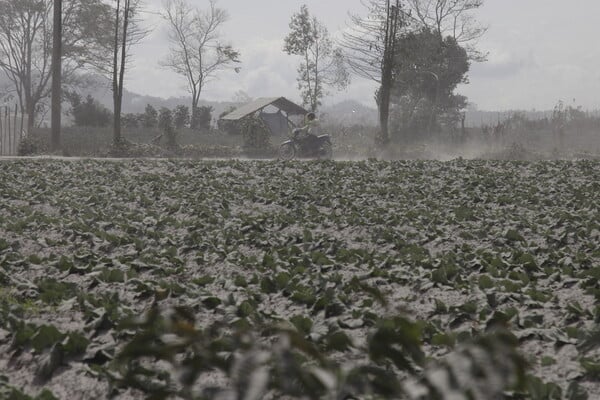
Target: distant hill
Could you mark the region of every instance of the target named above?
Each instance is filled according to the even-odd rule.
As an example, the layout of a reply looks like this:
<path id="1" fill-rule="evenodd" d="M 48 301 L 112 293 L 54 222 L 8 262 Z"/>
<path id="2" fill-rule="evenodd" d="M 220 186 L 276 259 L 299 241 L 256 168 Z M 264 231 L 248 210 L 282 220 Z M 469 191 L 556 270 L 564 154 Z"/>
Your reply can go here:
<path id="1" fill-rule="evenodd" d="M 179 105 L 185 105 L 191 108 L 191 97 L 187 96 L 163 98 L 159 97 L 138 94 L 124 89 L 122 108 L 122 113 L 140 113 L 144 112 L 146 105 L 150 104 L 158 110 L 163 107 L 172 109 Z M 81 90 L 80 94 L 85 97 L 89 94 L 109 109 L 112 109 L 113 100 L 112 99 L 112 91 L 107 84 L 100 81 L 93 87 Z M 200 100 L 200 106 L 212 106 L 214 110 L 213 115 L 215 118 L 232 107 L 239 106 L 239 103 L 233 102 L 216 102 Z"/>

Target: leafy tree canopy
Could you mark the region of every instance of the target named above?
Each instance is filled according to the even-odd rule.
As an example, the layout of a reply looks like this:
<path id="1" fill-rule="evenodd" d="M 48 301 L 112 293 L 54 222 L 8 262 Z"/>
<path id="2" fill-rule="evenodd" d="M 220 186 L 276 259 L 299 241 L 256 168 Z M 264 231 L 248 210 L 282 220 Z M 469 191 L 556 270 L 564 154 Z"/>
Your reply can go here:
<path id="1" fill-rule="evenodd" d="M 459 84 L 468 82 L 467 75 L 470 67 L 470 63 L 467 51 L 451 36 L 443 38 L 436 33 L 428 29 L 418 31 L 405 34 L 399 42 L 394 72 L 396 76 L 393 92 L 393 101 L 399 109 L 402 128 L 410 131 L 403 134 L 420 134 L 429 133 L 442 125 L 455 123 L 459 117 L 460 111 L 466 107 L 466 97 L 454 93 Z"/>
<path id="2" fill-rule="evenodd" d="M 174 109 L 173 114 L 174 124 L 176 129 L 181 129 L 186 126 L 190 124 L 190 116 L 189 107 L 183 105 L 179 105 Z"/>
<path id="3" fill-rule="evenodd" d="M 306 5 L 302 5 L 301 10 L 292 16 L 289 26 L 291 30 L 284 40 L 284 50 L 287 54 L 299 56 L 302 60 L 298 68 L 298 88 L 301 92 L 304 105 L 315 111 L 321 104 L 321 100 L 327 93 L 326 88 L 330 87 L 339 90 L 346 88 L 349 83 L 349 74 L 345 65 L 345 59 L 341 48 L 335 46 L 326 27 L 315 17 L 311 16 Z"/>
<path id="4" fill-rule="evenodd" d="M 70 113 L 74 120 L 74 124 L 77 126 L 84 126 L 105 127 L 109 125 L 112 118 L 112 113 L 89 94 L 84 101 L 79 94 L 75 92 L 66 92 L 65 96 L 71 105 Z"/>
<path id="5" fill-rule="evenodd" d="M 153 128 L 157 127 L 158 121 L 158 113 L 156 109 L 151 105 L 147 103 L 145 110 L 145 111 L 141 116 L 141 118 L 142 126 L 146 128 Z"/>

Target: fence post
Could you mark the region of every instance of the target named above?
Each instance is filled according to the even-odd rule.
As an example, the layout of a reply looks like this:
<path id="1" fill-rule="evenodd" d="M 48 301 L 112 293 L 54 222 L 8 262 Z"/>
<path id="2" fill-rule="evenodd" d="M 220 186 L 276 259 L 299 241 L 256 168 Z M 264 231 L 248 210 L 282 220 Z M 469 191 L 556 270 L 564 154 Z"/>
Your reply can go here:
<path id="1" fill-rule="evenodd" d="M 4 126 L 1 125 L 5 122 L 2 119 L 2 106 L 0 106 L 0 156 L 3 156 L 4 154 Z"/>
<path id="2" fill-rule="evenodd" d="M 11 156 L 10 155 L 12 146 L 11 139 L 10 113 L 8 105 L 5 109 L 6 128 L 6 132 L 8 137 L 8 144 L 7 155 Z"/>
<path id="3" fill-rule="evenodd" d="M 3 148 L 4 138 L 3 122 L 2 113 L 2 106 L 0 106 L 0 155 L 1 157 L 4 153 L 4 146 Z"/>
<path id="4" fill-rule="evenodd" d="M 24 115 L 25 121 L 24 130 L 27 137 L 28 137 L 32 134 L 31 133 L 28 129 L 29 129 L 29 119 L 32 117 L 28 114 L 26 114 Z"/>
<path id="5" fill-rule="evenodd" d="M 17 113 L 18 111 L 17 106 L 15 103 L 15 108 L 13 120 L 13 150 L 11 155 L 17 155 L 18 144 L 17 131 Z"/>
<path id="6" fill-rule="evenodd" d="M 20 124 L 20 140 L 22 141 L 25 135 L 24 134 L 25 129 L 24 128 L 24 116 L 23 109 L 21 113 Z"/>

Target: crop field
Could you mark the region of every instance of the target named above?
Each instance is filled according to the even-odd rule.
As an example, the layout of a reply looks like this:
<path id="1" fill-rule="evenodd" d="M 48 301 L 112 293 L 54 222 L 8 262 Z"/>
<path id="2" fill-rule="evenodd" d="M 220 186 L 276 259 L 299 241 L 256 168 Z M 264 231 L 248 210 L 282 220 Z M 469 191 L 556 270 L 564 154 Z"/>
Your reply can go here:
<path id="1" fill-rule="evenodd" d="M 0 160 L 0 398 L 21 399 L 139 398 L 228 399 L 503 399 L 600 399 L 600 161 L 499 162 L 458 160 L 449 162 L 421 161 L 310 162 L 143 160 Z"/>

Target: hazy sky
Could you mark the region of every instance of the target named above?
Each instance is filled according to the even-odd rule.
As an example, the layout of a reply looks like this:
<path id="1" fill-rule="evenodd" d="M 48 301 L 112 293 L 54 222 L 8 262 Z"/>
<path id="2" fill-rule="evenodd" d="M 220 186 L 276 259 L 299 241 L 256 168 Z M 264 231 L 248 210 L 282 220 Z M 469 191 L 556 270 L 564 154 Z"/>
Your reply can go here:
<path id="1" fill-rule="evenodd" d="M 600 23 L 600 0 L 488 0 L 475 16 L 483 23 L 489 26 L 489 32 L 479 41 L 479 48 L 489 53 L 488 62 L 474 64 L 469 75 L 470 83 L 460 87 L 459 92 L 465 95 L 481 109 L 495 110 L 514 109 L 550 109 L 560 100 L 590 108 L 600 108 Z M 360 0 L 219 0 L 219 6 L 229 11 L 230 19 L 222 28 L 223 36 L 242 53 L 242 71 L 238 74 L 229 71 L 205 88 L 202 98 L 209 100 L 231 100 L 239 89 L 254 97 L 283 95 L 299 101 L 296 85 L 296 71 L 299 60 L 282 52 L 283 38 L 287 33 L 290 16 L 304 4 L 336 35 L 347 26 L 348 12 L 365 14 Z M 155 29 L 135 50 L 134 68 L 129 72 L 128 89 L 138 93 L 165 97 L 186 95 L 185 81 L 158 64 L 167 53 L 166 32 L 162 19 L 152 12 L 161 10 L 162 0 L 146 0 L 147 13 L 143 16 Z M 325 99 L 327 104 L 349 98 L 373 106 L 374 84 L 353 77 L 353 83 L 346 91 L 335 93 Z M 206 8 L 208 0 L 189 0 L 196 6 Z"/>

